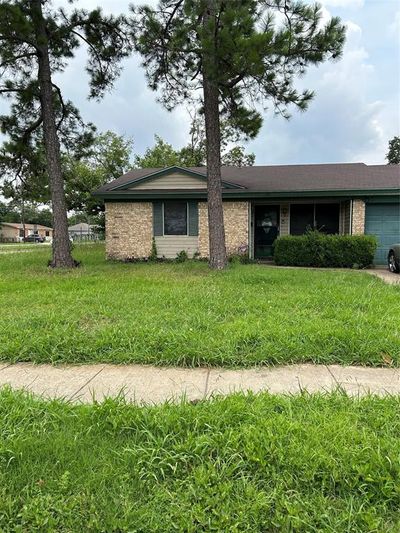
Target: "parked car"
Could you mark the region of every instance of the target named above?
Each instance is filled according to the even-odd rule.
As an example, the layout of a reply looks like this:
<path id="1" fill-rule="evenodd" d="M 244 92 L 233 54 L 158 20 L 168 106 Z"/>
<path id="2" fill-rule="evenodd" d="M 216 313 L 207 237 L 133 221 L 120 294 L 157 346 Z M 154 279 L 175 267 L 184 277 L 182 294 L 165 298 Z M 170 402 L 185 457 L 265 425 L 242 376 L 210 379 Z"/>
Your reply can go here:
<path id="1" fill-rule="evenodd" d="M 25 242 L 34 242 L 41 243 L 45 242 L 45 238 L 39 235 L 33 234 L 27 236 L 22 240 Z"/>
<path id="2" fill-rule="evenodd" d="M 395 244 L 391 246 L 391 247 L 388 254 L 388 267 L 391 272 L 396 273 L 400 273 L 400 244 Z"/>

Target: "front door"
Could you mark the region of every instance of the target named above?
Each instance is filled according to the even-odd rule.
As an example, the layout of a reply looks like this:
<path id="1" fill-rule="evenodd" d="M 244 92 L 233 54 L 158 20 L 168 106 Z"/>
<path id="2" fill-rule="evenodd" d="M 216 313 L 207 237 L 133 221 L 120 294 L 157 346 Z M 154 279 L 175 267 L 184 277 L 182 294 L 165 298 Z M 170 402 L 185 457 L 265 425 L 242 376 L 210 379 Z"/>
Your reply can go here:
<path id="1" fill-rule="evenodd" d="M 255 210 L 254 249 L 254 254 L 255 258 L 271 258 L 273 254 L 273 244 L 279 235 L 279 221 L 280 205 L 256 205 Z"/>

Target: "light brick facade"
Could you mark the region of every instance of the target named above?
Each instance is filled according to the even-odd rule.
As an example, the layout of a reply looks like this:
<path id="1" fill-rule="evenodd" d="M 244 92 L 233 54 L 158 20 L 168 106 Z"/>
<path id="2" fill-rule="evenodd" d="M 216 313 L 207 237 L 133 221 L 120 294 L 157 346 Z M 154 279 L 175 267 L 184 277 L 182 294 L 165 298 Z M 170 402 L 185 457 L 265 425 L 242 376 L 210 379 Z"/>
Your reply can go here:
<path id="1" fill-rule="evenodd" d="M 113 259 L 144 258 L 149 256 L 151 252 L 153 233 L 153 215 L 151 202 L 106 202 L 106 253 L 108 258 Z"/>
<path id="2" fill-rule="evenodd" d="M 141 258 L 150 256 L 153 237 L 153 207 L 152 202 L 106 202 L 106 249 L 107 257 L 114 259 Z M 228 255 L 236 254 L 252 247 L 250 241 L 250 201 L 223 201 L 226 246 Z M 340 208 L 340 233 L 350 234 L 350 221 L 353 235 L 364 235 L 365 223 L 365 202 L 359 199 L 355 199 L 351 208 L 350 201 L 342 202 Z M 199 227 L 198 242 L 198 251 L 201 257 L 206 258 L 209 254 L 209 244 L 207 204 L 204 200 L 198 204 Z M 196 248 L 196 237 L 156 237 L 165 246 L 171 240 L 171 256 L 163 248 L 162 255 L 175 257 L 176 250 L 187 249 L 187 240 L 190 239 L 190 256 Z M 280 235 L 288 235 L 290 231 L 290 207 L 288 202 L 280 204 Z"/>
<path id="3" fill-rule="evenodd" d="M 365 231 L 365 203 L 362 199 L 353 200 L 352 219 L 352 235 L 363 235 Z"/>
<path id="4" fill-rule="evenodd" d="M 237 254 L 241 248 L 249 246 L 249 202 L 240 201 L 234 202 L 223 202 L 226 245 L 228 255 Z M 206 202 L 199 202 L 199 252 L 201 257 L 208 257 L 209 253 L 208 215 Z"/>

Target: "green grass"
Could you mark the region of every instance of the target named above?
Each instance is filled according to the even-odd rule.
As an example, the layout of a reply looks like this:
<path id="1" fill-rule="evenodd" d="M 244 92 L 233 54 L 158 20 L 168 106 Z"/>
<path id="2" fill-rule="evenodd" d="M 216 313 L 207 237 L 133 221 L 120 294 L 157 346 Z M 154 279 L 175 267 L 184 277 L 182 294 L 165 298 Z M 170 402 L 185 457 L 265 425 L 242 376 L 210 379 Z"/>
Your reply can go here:
<path id="1" fill-rule="evenodd" d="M 236 395 L 210 402 L 141 408 L 113 399 L 97 405 L 76 406 L 58 401 L 48 402 L 3 389 L 0 393 L 0 531 L 5 532 L 144 532 L 297 532 L 361 532 L 400 532 L 400 401 L 397 397 L 352 399 L 341 394 L 288 397 L 266 395 Z"/>
<path id="2" fill-rule="evenodd" d="M 234 365 L 276 364 L 303 362 L 381 365 L 391 360 L 398 366 L 400 362 L 400 287 L 386 285 L 374 277 L 359 272 L 275 269 L 259 265 L 234 265 L 225 272 L 211 272 L 205 263 L 163 264 L 125 264 L 106 262 L 102 245 L 77 246 L 74 254 L 84 265 L 73 271 L 54 271 L 45 267 L 51 250 L 44 247 L 31 252 L 0 255 L 0 360 L 47 362 L 87 362 L 94 361 L 123 363 L 134 362 L 173 365 Z"/>

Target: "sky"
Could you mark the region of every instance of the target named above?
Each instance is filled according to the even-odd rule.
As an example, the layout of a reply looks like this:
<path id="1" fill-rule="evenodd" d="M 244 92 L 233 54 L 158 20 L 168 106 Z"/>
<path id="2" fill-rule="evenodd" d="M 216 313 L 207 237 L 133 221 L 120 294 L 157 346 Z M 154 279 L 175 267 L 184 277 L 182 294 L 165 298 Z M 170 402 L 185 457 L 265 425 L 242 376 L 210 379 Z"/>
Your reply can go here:
<path id="1" fill-rule="evenodd" d="M 256 154 L 256 164 L 290 164 L 346 162 L 364 162 L 368 164 L 384 164 L 388 140 L 400 132 L 400 0 L 322 0 L 324 17 L 339 16 L 347 26 L 347 39 L 342 58 L 337 62 L 327 62 L 317 68 L 312 68 L 298 83 L 298 87 L 314 90 L 316 95 L 305 114 L 294 110 L 292 118 L 288 121 L 268 110 L 263 113 L 264 124 L 256 139 L 246 144 L 246 149 Z M 156 99 L 156 94 L 148 89 L 139 57 L 132 57 L 124 62 L 124 69 L 114 88 L 101 102 L 89 101 L 87 78 L 84 72 L 85 54 L 81 52 L 57 79 L 66 96 L 78 106 L 84 119 L 94 123 L 100 131 L 110 130 L 133 138 L 135 153 L 140 153 L 153 144 L 155 133 L 178 149 L 188 142 L 189 118 L 187 110 L 183 106 L 168 113 Z M 104 11 L 117 13 L 126 12 L 131 1 L 117 0 L 79 0 L 78 7 L 91 8 L 101 5 Z M 54 5 L 66 5 L 68 0 L 55 0 Z"/>

